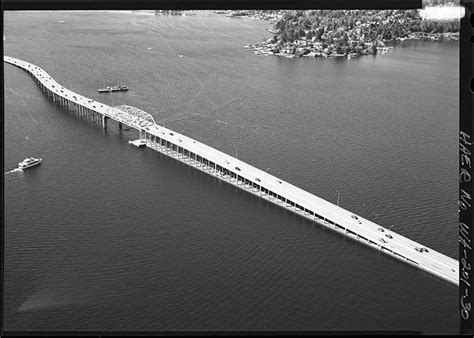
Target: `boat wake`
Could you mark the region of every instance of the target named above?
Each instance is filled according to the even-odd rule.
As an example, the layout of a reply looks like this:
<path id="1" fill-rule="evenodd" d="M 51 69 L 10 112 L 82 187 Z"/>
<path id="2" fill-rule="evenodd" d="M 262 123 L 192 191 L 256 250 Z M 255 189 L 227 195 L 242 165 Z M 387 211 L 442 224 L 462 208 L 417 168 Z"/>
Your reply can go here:
<path id="1" fill-rule="evenodd" d="M 4 175 L 5 175 L 17 172 L 23 172 L 23 170 L 19 168 L 14 168 L 16 169 L 13 169 L 4 173 Z"/>
<path id="2" fill-rule="evenodd" d="M 224 124 L 226 127 L 230 124 L 229 123 L 221 120 L 216 120 L 216 122 Z"/>
<path id="3" fill-rule="evenodd" d="M 73 305 L 79 305 L 85 302 L 74 298 L 74 295 L 68 294 L 57 294 L 53 291 L 45 292 L 38 292 L 34 294 L 28 299 L 18 308 L 17 312 L 22 312 L 36 310 L 53 309 L 55 308 Z"/>

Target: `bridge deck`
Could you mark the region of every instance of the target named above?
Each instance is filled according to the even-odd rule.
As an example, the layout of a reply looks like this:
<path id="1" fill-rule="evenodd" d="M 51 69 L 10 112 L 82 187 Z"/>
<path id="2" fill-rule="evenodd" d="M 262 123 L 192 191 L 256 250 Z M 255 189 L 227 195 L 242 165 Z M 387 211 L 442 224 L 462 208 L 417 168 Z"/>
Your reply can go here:
<path id="1" fill-rule="evenodd" d="M 380 250 L 383 252 L 453 283 L 459 285 L 459 262 L 454 259 L 418 243 L 325 200 L 238 159 L 180 133 L 156 124 L 142 116 L 128 114 L 126 110 L 120 110 L 80 95 L 65 88 L 52 79 L 43 69 L 24 61 L 5 56 L 4 61 L 22 68 L 32 74 L 51 92 L 63 98 L 92 110 L 102 115 L 127 125 L 143 132 L 152 139 L 169 142 L 177 147 L 176 155 L 169 155 L 179 159 L 178 152 L 180 148 L 199 156 L 208 161 L 227 170 L 231 174 L 248 180 L 259 189 L 254 193 L 303 216 L 319 222 L 323 225 Z M 253 188 L 238 184 L 238 180 L 234 180 L 234 184 L 251 192 Z M 181 159 L 191 165 L 189 159 L 182 155 Z M 425 248 L 429 251 L 420 252 L 415 248 Z M 271 197 L 270 192 L 281 198 Z M 154 144 L 150 140 L 149 147 Z M 296 204 L 302 209 L 298 211 Z M 226 179 L 222 174 L 219 178 Z M 226 180 L 232 184 L 231 179 Z"/>

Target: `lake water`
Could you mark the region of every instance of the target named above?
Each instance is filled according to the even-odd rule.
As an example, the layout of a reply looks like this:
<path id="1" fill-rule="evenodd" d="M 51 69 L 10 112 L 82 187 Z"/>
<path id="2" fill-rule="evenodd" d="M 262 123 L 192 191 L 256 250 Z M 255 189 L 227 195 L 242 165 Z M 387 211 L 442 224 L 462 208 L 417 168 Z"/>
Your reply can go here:
<path id="1" fill-rule="evenodd" d="M 12 169 L 27 156 L 43 157 L 43 165 L 23 172 L 10 172 L 4 175 L 5 191 L 4 330 L 421 330 L 426 333 L 458 333 L 457 286 L 398 261 L 257 198 L 154 151 L 130 146 L 127 141 L 137 137 L 136 131 L 119 131 L 112 122 L 106 131 L 74 117 L 51 103 L 26 72 L 5 63 L 5 173 Z M 349 59 L 292 59 L 254 55 L 241 47 L 270 37 L 269 23 L 250 19 L 232 19 L 208 13 L 176 17 L 104 12 L 5 12 L 4 54 L 37 64 L 65 87 L 109 105 L 129 104 L 151 113 L 156 121 L 225 152 L 235 154 L 243 160 L 334 203 L 340 190 L 340 206 L 457 259 L 457 222 L 458 42 L 407 41 L 397 44 L 390 54 Z M 98 94 L 96 88 L 114 84 L 128 85 L 129 92 Z"/>

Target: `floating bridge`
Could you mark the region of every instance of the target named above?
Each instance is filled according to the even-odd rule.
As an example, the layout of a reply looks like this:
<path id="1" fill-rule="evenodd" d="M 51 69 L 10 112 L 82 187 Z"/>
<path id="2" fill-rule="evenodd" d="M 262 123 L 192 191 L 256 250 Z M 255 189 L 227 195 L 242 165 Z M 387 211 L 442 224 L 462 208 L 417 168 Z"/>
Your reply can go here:
<path id="1" fill-rule="evenodd" d="M 453 283 L 459 286 L 459 261 L 422 245 L 312 194 L 249 164 L 198 141 L 157 124 L 151 115 L 137 108 L 125 105 L 112 107 L 80 95 L 67 89 L 58 83 L 45 71 L 37 66 L 15 58 L 4 56 L 4 62 L 21 68 L 29 73 L 49 98 L 77 115 L 107 129 L 107 119 L 117 121 L 121 129 L 123 124 L 138 131 L 141 139 L 146 140 L 146 146 L 217 178 L 328 228 L 388 255 Z"/>

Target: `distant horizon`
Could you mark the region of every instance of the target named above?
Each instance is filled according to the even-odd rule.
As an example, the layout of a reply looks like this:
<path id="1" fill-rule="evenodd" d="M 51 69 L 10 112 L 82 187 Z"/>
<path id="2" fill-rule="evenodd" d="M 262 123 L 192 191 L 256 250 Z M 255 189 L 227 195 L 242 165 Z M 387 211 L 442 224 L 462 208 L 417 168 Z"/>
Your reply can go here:
<path id="1" fill-rule="evenodd" d="M 465 10 L 463 6 L 442 5 L 432 6 L 429 5 L 417 10 L 420 12 L 420 16 L 424 19 L 439 19 L 443 20 L 450 19 L 459 19 L 465 15 Z M 131 13 L 136 12 L 149 13 L 153 13 L 157 10 L 153 9 L 142 10 L 140 9 L 132 10 L 134 9 L 120 10 L 87 10 L 83 9 L 81 10 L 29 10 L 21 11 L 26 13 L 30 12 L 71 12 L 73 11 L 78 13 L 87 12 L 97 12 L 120 13 Z M 180 11 L 209 12 L 213 12 L 218 11 L 211 9 L 191 9 L 187 10 L 185 9 Z M 333 9 L 333 11 L 343 11 L 347 9 Z M 229 9 L 229 11 L 236 11 L 236 9 Z M 382 9 L 379 11 L 387 10 L 391 10 L 389 9 Z M 258 11 L 257 9 L 252 11 Z"/>

